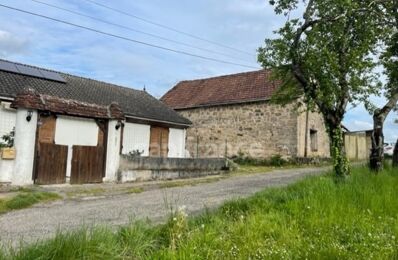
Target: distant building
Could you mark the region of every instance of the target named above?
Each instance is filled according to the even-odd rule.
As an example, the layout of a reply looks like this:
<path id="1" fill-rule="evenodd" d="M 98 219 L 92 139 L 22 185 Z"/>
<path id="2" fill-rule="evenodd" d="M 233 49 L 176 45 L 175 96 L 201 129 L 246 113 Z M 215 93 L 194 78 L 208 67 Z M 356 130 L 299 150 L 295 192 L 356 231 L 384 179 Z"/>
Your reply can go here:
<path id="1" fill-rule="evenodd" d="M 256 71 L 203 79 L 180 82 L 164 95 L 160 100 L 194 123 L 187 131 L 187 141 L 186 146 L 191 156 L 210 157 L 234 156 L 241 152 L 252 157 L 265 158 L 278 154 L 288 157 L 330 157 L 329 140 L 322 116 L 318 113 L 307 112 L 302 107 L 299 113 L 295 103 L 284 106 L 271 104 L 269 99 L 279 85 L 271 79 L 269 70 Z"/>

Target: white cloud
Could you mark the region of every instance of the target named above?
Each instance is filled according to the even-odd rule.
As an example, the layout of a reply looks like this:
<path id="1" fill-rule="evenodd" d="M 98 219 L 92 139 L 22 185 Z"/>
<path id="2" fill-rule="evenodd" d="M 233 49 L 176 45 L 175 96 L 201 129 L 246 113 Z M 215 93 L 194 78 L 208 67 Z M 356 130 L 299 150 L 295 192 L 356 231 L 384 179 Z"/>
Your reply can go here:
<path id="1" fill-rule="evenodd" d="M 364 121 L 358 120 L 352 120 L 354 121 L 349 121 L 346 126 L 352 131 L 356 131 L 367 130 L 372 129 L 372 123 Z"/>
<path id="2" fill-rule="evenodd" d="M 3 57 L 9 56 L 10 55 L 27 53 L 26 52 L 29 46 L 29 42 L 27 40 L 17 37 L 11 33 L 7 31 L 0 30 L 0 56 Z"/>

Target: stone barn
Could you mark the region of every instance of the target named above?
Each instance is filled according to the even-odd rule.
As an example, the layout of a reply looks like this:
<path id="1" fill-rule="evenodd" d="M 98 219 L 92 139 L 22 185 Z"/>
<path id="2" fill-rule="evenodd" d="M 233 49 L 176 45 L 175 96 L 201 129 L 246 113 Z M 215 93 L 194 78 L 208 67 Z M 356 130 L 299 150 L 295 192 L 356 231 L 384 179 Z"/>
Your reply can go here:
<path id="1" fill-rule="evenodd" d="M 187 136 L 186 147 L 191 157 L 215 157 L 234 156 L 240 153 L 258 158 L 266 158 L 276 154 L 286 157 L 330 157 L 329 142 L 322 116 L 318 113 L 307 112 L 305 108 L 298 109 L 295 102 L 284 106 L 270 103 L 271 96 L 278 87 L 277 83 L 271 79 L 271 72 L 266 70 L 256 71 L 196 80 L 183 81 L 179 83 L 166 93 L 161 99 L 164 103 L 178 112 L 184 117 L 189 119 L 193 124 L 191 128 L 187 130 Z"/>

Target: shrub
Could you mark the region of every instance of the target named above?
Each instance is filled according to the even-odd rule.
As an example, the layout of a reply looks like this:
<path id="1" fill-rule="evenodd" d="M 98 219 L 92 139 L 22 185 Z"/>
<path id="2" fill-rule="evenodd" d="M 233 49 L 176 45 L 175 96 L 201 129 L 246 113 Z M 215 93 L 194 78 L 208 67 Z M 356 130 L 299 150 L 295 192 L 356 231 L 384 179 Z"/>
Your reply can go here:
<path id="1" fill-rule="evenodd" d="M 268 159 L 254 158 L 250 156 L 244 154 L 243 152 L 239 151 L 237 156 L 232 157 L 231 159 L 236 163 L 240 165 L 257 166 L 272 166 L 277 167 L 284 166 L 289 164 L 293 164 L 293 161 L 289 161 L 285 159 L 280 155 L 274 155 L 272 156 Z"/>
<path id="2" fill-rule="evenodd" d="M 286 165 L 288 162 L 287 160 L 283 159 L 281 155 L 273 155 L 269 160 L 269 165 L 272 166 L 280 166 L 278 167 Z"/>

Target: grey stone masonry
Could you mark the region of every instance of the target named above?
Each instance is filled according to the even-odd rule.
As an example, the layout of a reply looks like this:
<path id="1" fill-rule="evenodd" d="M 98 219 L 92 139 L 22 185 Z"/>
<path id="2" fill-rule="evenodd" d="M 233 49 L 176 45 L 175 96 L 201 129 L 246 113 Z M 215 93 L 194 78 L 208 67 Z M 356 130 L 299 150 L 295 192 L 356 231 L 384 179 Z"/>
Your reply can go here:
<path id="1" fill-rule="evenodd" d="M 297 106 L 293 103 L 285 106 L 273 104 L 267 101 L 256 102 L 185 109 L 176 111 L 193 122 L 192 127 L 187 130 L 187 149 L 192 157 L 230 157 L 236 155 L 240 152 L 253 157 L 262 158 L 268 158 L 276 154 L 286 157 L 296 157 L 304 155 L 305 143 L 305 131 L 306 113 L 299 112 Z M 308 155 L 312 156 L 329 157 L 329 144 L 328 139 L 321 115 L 317 113 L 310 113 L 308 131 Z M 316 140 L 318 148 L 312 151 L 310 147 L 310 130 L 317 132 Z"/>

